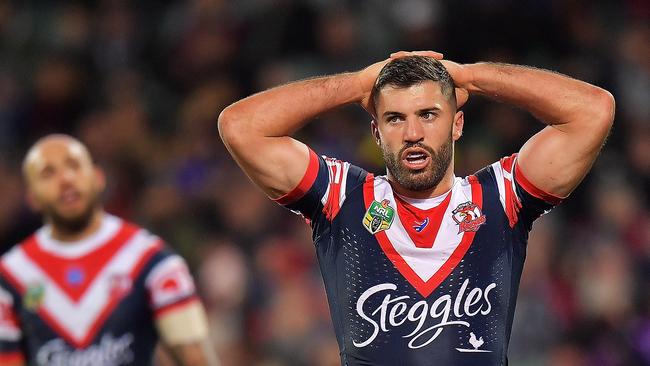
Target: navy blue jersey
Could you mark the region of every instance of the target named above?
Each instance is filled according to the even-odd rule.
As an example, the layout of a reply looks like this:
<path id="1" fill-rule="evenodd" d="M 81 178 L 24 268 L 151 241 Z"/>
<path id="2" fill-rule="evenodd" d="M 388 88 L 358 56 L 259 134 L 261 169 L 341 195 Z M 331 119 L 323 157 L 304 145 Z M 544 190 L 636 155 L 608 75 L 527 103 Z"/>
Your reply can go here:
<path id="1" fill-rule="evenodd" d="M 105 215 L 100 229 L 88 239 L 75 243 L 61 243 L 50 237 L 50 228 L 46 226 L 4 255 L 0 261 L 0 361 L 22 360 L 28 365 L 51 366 L 83 366 L 152 365 L 153 351 L 158 339 L 154 320 L 166 312 L 197 300 L 193 282 L 185 263 L 181 258 L 164 248 L 160 239 L 146 231 L 110 215 Z"/>
<path id="2" fill-rule="evenodd" d="M 456 178 L 449 192 L 431 199 L 416 200 L 396 195 L 385 176 L 375 176 L 346 162 L 317 156 L 311 151 L 309 168 L 297 188 L 277 201 L 288 208 L 305 216 L 311 224 L 318 258 L 327 293 L 333 324 L 340 349 L 342 365 L 505 365 L 519 282 L 525 258 L 527 237 L 534 220 L 558 203 L 558 199 L 536 188 L 517 170 L 516 155 L 505 158 L 468 177 Z"/>

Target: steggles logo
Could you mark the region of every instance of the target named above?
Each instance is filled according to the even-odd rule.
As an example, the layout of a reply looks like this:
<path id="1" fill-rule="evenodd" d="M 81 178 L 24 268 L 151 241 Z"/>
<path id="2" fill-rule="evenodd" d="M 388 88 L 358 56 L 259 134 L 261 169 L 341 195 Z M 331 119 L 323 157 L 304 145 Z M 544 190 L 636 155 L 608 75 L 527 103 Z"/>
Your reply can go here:
<path id="1" fill-rule="evenodd" d="M 56 338 L 46 343 L 40 348 L 36 354 L 36 360 L 38 365 L 60 366 L 112 366 L 130 364 L 134 360 L 134 355 L 131 347 L 134 341 L 134 335 L 130 333 L 126 333 L 119 337 L 115 337 L 110 334 L 103 335 L 98 343 L 93 344 L 83 349 L 77 349 L 69 347 L 61 338 Z"/>
<path id="2" fill-rule="evenodd" d="M 359 298 L 356 304 L 356 310 L 358 315 L 374 329 L 371 334 L 366 340 L 353 341 L 354 346 L 361 348 L 367 346 L 373 342 L 380 332 L 390 332 L 392 327 L 413 326 L 413 330 L 403 338 L 411 338 L 407 346 L 412 349 L 422 348 L 436 340 L 446 327 L 453 326 L 460 326 L 469 327 L 470 323 L 464 319 L 473 317 L 479 314 L 486 315 L 492 311 L 492 304 L 490 300 L 490 293 L 496 286 L 495 282 L 490 284 L 484 289 L 474 288 L 467 293 L 470 279 L 465 279 L 454 300 L 449 294 L 440 297 L 431 304 L 424 300 L 409 304 L 411 297 L 406 295 L 393 297 L 398 285 L 390 283 L 385 283 L 374 286 L 365 291 Z M 383 296 L 383 302 L 375 309 L 365 309 L 366 302 L 373 296 Z M 428 319 L 434 319 L 436 323 L 425 328 Z"/>

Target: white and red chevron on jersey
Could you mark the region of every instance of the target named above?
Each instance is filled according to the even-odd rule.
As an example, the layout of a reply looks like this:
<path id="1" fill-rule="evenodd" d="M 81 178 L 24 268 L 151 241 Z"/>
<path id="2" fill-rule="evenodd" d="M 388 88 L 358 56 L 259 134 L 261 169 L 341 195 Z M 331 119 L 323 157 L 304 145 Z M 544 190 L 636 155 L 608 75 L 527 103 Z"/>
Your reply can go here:
<path id="1" fill-rule="evenodd" d="M 100 229 L 87 239 L 71 243 L 62 243 L 51 238 L 49 225 L 44 227 L 3 256 L 0 262 L 0 364 L 8 360 L 22 360 L 31 365 L 80 365 L 92 361 L 94 366 L 123 365 L 151 365 L 152 354 L 158 338 L 154 320 L 162 314 L 197 301 L 193 280 L 182 258 L 165 248 L 160 238 L 147 231 L 113 216 L 104 214 Z"/>
<path id="2" fill-rule="evenodd" d="M 406 228 L 411 224 L 404 221 L 399 214 L 395 216 L 391 226 L 385 230 L 375 233 L 381 248 L 385 254 L 404 277 L 423 297 L 427 297 L 456 267 L 473 241 L 476 230 L 458 230 L 459 223 L 454 220 L 454 209 L 468 202 L 472 202 L 477 205 L 479 214 L 473 219 L 484 223 L 485 219 L 480 210 L 482 203 L 482 193 L 475 177 L 471 176 L 465 179 L 455 178 L 452 189 L 447 193 L 444 202 L 451 203 L 445 206 L 434 234 L 430 237 L 431 242 L 425 247 L 415 245 Z M 397 200 L 391 186 L 386 177 L 376 177 L 369 175 L 363 189 L 365 205 L 369 207 L 373 201 L 380 202 L 386 200 L 388 205 L 398 212 Z M 422 206 L 418 203 L 411 201 L 415 205 Z"/>
<path id="3" fill-rule="evenodd" d="M 77 347 L 86 347 L 93 338 L 102 323 L 122 298 L 109 295 L 116 293 L 108 287 L 114 284 L 114 278 L 121 276 L 133 281 L 146 261 L 156 252 L 161 249 L 162 242 L 159 238 L 109 215 L 99 232 L 85 243 L 68 246 L 58 244 L 43 231 L 39 231 L 22 245 L 9 252 L 0 263 L 0 273 L 24 295 L 36 286 L 42 289 L 43 296 L 34 306 L 42 318 L 66 340 Z"/>

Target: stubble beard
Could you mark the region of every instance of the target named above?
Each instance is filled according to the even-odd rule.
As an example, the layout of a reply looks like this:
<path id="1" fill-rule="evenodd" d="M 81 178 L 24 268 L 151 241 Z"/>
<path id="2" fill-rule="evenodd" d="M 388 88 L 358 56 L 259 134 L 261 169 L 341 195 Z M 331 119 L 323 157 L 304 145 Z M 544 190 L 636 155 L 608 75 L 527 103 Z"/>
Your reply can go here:
<path id="1" fill-rule="evenodd" d="M 444 177 L 452 159 L 453 153 L 453 143 L 451 134 L 448 140 L 444 142 L 437 151 L 429 146 L 419 142 L 405 144 L 398 153 L 394 154 L 387 149 L 385 145 L 381 145 L 382 152 L 387 169 L 395 180 L 397 184 L 410 191 L 422 191 L 431 190 L 437 187 Z M 406 167 L 400 158 L 405 150 L 412 147 L 419 147 L 426 150 L 430 154 L 431 162 L 426 168 L 419 170 L 412 170 Z"/>
<path id="2" fill-rule="evenodd" d="M 99 194 L 93 194 L 84 210 L 78 214 L 73 216 L 66 216 L 60 213 L 56 208 L 57 207 L 49 206 L 44 208 L 43 213 L 46 219 L 51 225 L 55 227 L 57 231 L 70 235 L 81 233 L 83 231 L 90 225 L 94 215 L 99 206 Z"/>

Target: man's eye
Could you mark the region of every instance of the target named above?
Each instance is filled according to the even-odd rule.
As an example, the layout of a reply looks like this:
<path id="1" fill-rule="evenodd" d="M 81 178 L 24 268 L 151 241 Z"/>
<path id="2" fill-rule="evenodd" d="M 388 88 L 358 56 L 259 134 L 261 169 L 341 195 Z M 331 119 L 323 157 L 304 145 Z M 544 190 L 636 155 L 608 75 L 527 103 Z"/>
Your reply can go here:
<path id="1" fill-rule="evenodd" d="M 435 118 L 436 116 L 437 115 L 432 112 L 425 112 L 421 114 L 421 117 L 426 120 L 430 120 Z"/>
<path id="2" fill-rule="evenodd" d="M 398 116 L 392 116 L 388 118 L 387 122 L 391 123 L 395 123 L 400 121 L 401 118 Z"/>

